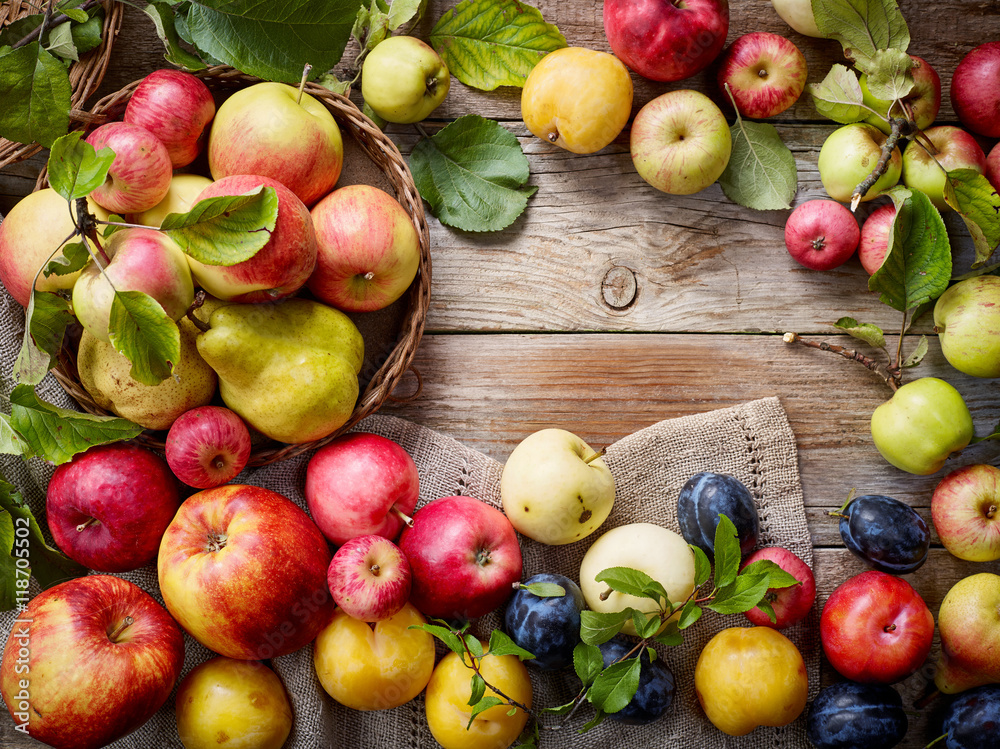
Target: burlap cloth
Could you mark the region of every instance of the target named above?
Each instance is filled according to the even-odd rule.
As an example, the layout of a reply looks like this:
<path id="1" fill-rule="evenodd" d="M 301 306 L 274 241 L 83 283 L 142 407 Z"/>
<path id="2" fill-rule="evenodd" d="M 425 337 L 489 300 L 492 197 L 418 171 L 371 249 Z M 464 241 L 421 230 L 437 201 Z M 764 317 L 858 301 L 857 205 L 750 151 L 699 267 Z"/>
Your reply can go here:
<path id="1" fill-rule="evenodd" d="M 781 545 L 793 551 L 811 565 L 813 558 L 798 473 L 795 441 L 784 412 L 776 397 L 714 412 L 659 422 L 608 447 L 606 460 L 617 482 L 616 502 L 611 516 L 597 533 L 579 543 L 555 548 L 521 538 L 525 577 L 544 571 L 562 573 L 576 580 L 580 561 L 592 541 L 610 527 L 638 521 L 653 522 L 677 530 L 676 497 L 685 480 L 698 471 L 711 470 L 736 475 L 755 496 L 761 520 L 761 545 Z M 808 747 L 802 719 L 782 729 L 760 728 L 743 738 L 729 738 L 710 725 L 698 706 L 693 687 L 693 672 L 698 653 L 712 635 L 727 626 L 747 626 L 744 616 L 720 616 L 708 611 L 687 633 L 682 647 L 658 649 L 677 679 L 678 693 L 666 717 L 647 727 L 624 726 L 610 720 L 582 736 L 575 732 L 593 713 L 585 705 L 563 731 L 542 734 L 542 747 L 657 747 Z M 360 712 L 341 707 L 325 695 L 313 672 L 311 646 L 272 662 L 291 695 L 296 719 L 287 749 L 392 749 L 436 747 L 425 720 L 422 697 L 392 711 Z M 434 431 L 397 418 L 377 415 L 364 420 L 357 429 L 378 433 L 399 442 L 415 460 L 420 474 L 420 504 L 449 495 L 470 495 L 499 507 L 500 463 Z M 305 508 L 303 489 L 308 454 L 243 474 L 236 480 L 276 490 Z M 19 488 L 43 523 L 45 489 L 53 469 L 42 461 L 0 456 L 3 474 Z M 5 403 L 13 385 L 10 374 L 23 332 L 23 309 L 4 292 L 0 301 L 0 362 Z M 171 701 L 141 729 L 112 745 L 117 749 L 180 749 Z M 571 700 L 580 686 L 571 669 L 554 675 L 532 670 L 536 706 L 555 706 Z M 811 697 L 818 690 L 819 662 L 814 612 L 811 620 L 785 631 L 804 654 L 809 674 Z M 74 405 L 50 375 L 36 388 L 43 399 L 66 408 Z M 154 566 L 121 576 L 138 584 L 161 602 Z M 213 655 L 188 636 L 185 672 Z M 484 635 L 500 621 L 496 614 L 477 622 L 477 630 Z M 4 641 L 12 626 L 13 612 L 0 615 Z"/>

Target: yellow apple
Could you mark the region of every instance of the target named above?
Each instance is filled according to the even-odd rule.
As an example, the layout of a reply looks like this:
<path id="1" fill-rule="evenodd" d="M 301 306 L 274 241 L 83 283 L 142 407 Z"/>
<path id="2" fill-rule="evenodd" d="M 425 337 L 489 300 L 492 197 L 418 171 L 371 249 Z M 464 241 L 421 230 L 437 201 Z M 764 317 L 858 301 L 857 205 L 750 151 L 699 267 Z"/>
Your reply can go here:
<path id="1" fill-rule="evenodd" d="M 154 207 L 133 216 L 133 222 L 147 226 L 159 228 L 164 218 L 171 213 L 185 213 L 191 209 L 201 192 L 213 182 L 209 178 L 193 174 L 175 174 L 172 179 L 167 193 L 161 202 Z"/>

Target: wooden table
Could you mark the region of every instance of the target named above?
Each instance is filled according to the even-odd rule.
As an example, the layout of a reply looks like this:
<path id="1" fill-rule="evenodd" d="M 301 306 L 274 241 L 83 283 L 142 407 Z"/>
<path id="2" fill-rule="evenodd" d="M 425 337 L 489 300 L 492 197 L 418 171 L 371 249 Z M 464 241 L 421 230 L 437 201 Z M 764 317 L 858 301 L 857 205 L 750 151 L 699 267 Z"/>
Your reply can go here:
<path id="1" fill-rule="evenodd" d="M 940 476 L 914 477 L 888 466 L 878 455 L 869 436 L 869 415 L 891 392 L 865 369 L 819 351 L 782 343 L 782 331 L 853 345 L 850 339 L 832 334 L 831 322 L 846 315 L 898 332 L 900 316 L 867 291 L 867 276 L 856 259 L 835 271 L 814 272 L 795 264 L 782 245 L 787 211 L 754 212 L 726 200 L 717 184 L 689 198 L 668 196 L 651 188 L 637 176 L 628 153 L 627 130 L 610 146 L 592 155 L 573 155 L 532 137 L 520 121 L 519 89 L 478 92 L 455 82 L 446 102 L 432 115 L 431 129 L 471 111 L 499 120 L 522 141 L 538 191 L 522 217 L 502 233 L 474 234 L 450 230 L 432 219 L 433 283 L 426 332 L 414 362 L 425 383 L 419 397 L 405 405 L 387 404 L 383 411 L 435 428 L 501 461 L 530 432 L 549 426 L 567 428 L 596 445 L 606 444 L 657 421 L 776 395 L 781 399 L 796 437 L 821 605 L 836 586 L 866 566 L 843 548 L 835 520 L 825 513 L 843 503 L 849 491 L 890 495 L 909 503 L 929 520 L 930 495 Z M 944 91 L 939 122 L 956 122 L 948 97 L 951 72 L 973 46 L 1000 38 L 1000 4 L 989 0 L 899 0 L 913 39 L 909 51 L 928 60 L 941 75 Z M 795 155 L 799 176 L 798 202 L 825 196 L 816 167 L 820 145 L 835 125 L 818 117 L 807 97 L 772 121 Z M 843 57 L 839 43 L 799 36 L 783 23 L 767 0 L 731 0 L 730 40 L 753 30 L 788 35 L 806 55 L 813 83 Z M 129 10 L 101 93 L 108 93 L 162 65 L 161 49 L 145 16 Z M 926 361 L 908 376 L 943 376 L 964 394 L 980 434 L 1000 420 L 1000 389 L 996 381 L 974 379 L 951 369 L 934 338 Z M 538 1 L 545 18 L 559 27 L 571 45 L 607 50 L 599 0 Z M 934 612 L 953 582 L 975 572 L 1000 572 L 1000 563 L 965 564 L 936 544 L 922 570 L 908 577 Z M 722 103 L 708 73 L 677 84 L 657 84 L 635 76 L 634 112 L 653 97 L 673 88 L 698 88 Z M 0 211 L 30 190 L 40 162 L 35 160 L 0 174 Z M 1000 446 L 984 442 L 949 463 L 949 469 L 978 462 L 999 463 Z M 927 713 L 913 714 L 904 748 L 923 747 L 932 737 Z M 927 690 L 933 671 L 931 664 L 899 686 L 907 704 Z M 433 0 L 417 35 L 424 38 L 451 1 Z M 0 722 L 0 746 L 39 746 L 18 737 L 7 718 Z M 389 131 L 406 154 L 419 137 L 413 128 L 398 126 Z M 930 319 L 923 320 L 909 338 L 932 332 Z M 951 215 L 949 229 L 965 234 Z M 824 663 L 824 681 L 835 679 Z"/>

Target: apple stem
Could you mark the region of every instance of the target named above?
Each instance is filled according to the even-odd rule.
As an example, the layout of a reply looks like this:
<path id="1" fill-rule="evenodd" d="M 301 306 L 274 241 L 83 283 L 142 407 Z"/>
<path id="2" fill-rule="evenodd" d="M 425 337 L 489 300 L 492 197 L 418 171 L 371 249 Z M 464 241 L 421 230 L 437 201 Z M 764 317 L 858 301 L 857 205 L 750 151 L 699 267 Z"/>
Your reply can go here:
<path id="1" fill-rule="evenodd" d="M 998 506 L 996 504 L 992 504 L 987 511 L 986 516 L 988 519 L 992 519 L 995 517 L 998 510 Z"/>
<path id="2" fill-rule="evenodd" d="M 135 622 L 132 616 L 126 616 L 122 621 L 108 636 L 111 641 L 116 642 L 118 637 L 130 626 Z"/>
<path id="3" fill-rule="evenodd" d="M 882 146 L 880 158 L 872 171 L 854 190 L 851 201 L 851 211 L 855 212 L 863 197 L 885 173 L 894 150 L 900 138 L 912 135 L 914 130 L 913 123 L 904 118 L 889 117 L 891 131 Z"/>
<path id="4" fill-rule="evenodd" d="M 373 564 L 370 568 L 370 572 L 375 576 L 379 576 L 380 572 L 380 565 L 376 564 Z"/>
<path id="5" fill-rule="evenodd" d="M 598 459 L 604 456 L 607 448 L 603 447 L 592 455 L 584 459 L 584 463 L 589 464 Z"/>
<path id="6" fill-rule="evenodd" d="M 92 525 L 99 525 L 100 521 L 94 517 L 90 517 L 84 522 L 76 526 L 76 532 L 82 532 Z"/>
<path id="7" fill-rule="evenodd" d="M 391 508 L 391 512 L 401 519 L 407 527 L 412 528 L 414 524 L 413 518 L 404 513 L 394 504 Z"/>
<path id="8" fill-rule="evenodd" d="M 609 586 L 605 591 L 601 593 L 599 597 L 601 601 L 606 601 L 611 595 L 615 591 Z"/>
<path id="9" fill-rule="evenodd" d="M 370 271 L 366 273 L 365 273 L 363 277 L 364 279 L 368 281 L 372 281 L 375 277 L 375 276 L 374 272 Z"/>
<path id="10" fill-rule="evenodd" d="M 857 361 L 881 378 L 894 393 L 900 385 L 901 377 L 899 371 L 888 369 L 874 360 L 854 350 L 824 341 L 817 342 L 804 339 L 795 332 L 786 332 L 783 336 L 784 343 L 797 343 L 812 348 L 832 352 L 852 361 Z"/>
<path id="11" fill-rule="evenodd" d="M 307 82 L 308 76 L 312 69 L 312 65 L 307 63 L 304 67 L 298 90 L 298 95 L 296 101 L 297 104 L 301 104 L 301 100 L 304 93 L 304 88 Z"/>

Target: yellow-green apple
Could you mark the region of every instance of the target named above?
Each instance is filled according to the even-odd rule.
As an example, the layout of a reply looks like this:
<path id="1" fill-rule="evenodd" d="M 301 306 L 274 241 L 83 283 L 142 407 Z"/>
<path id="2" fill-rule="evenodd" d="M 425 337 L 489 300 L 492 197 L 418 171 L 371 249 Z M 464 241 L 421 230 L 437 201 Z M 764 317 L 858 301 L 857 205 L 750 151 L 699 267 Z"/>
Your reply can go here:
<path id="1" fill-rule="evenodd" d="M 46 511 L 50 531 L 57 544 L 68 556 L 86 567 L 103 572 L 123 572 L 137 569 L 151 563 L 156 557 L 161 538 L 180 505 L 178 486 L 165 461 L 157 455 L 141 447 L 123 442 L 92 447 L 56 468 L 47 488 Z"/>
<path id="2" fill-rule="evenodd" d="M 240 90 L 227 99 L 219 108 L 209 134 L 208 155 L 210 170 L 214 181 L 235 175 L 258 175 L 270 178 L 284 185 L 306 205 L 311 205 L 331 190 L 339 178 L 343 162 L 343 141 L 337 122 L 325 105 L 310 95 L 282 83 L 261 82 Z"/>
<path id="3" fill-rule="evenodd" d="M 327 578 L 332 597 L 339 608 L 353 618 L 368 622 L 382 621 L 398 613 L 408 601 L 411 588 L 411 572 L 409 562 L 401 550 L 389 540 L 380 535 L 364 535 L 349 540 L 337 550 L 329 566 Z"/>
<path id="4" fill-rule="evenodd" d="M 319 299 L 339 309 L 354 312 L 369 312 L 385 308 L 401 297 L 416 276 L 420 260 L 420 246 L 417 232 L 409 215 L 396 199 L 381 189 L 368 185 L 359 184 L 339 188 L 323 198 L 311 211 L 318 249 L 316 268 L 308 280 L 309 290 Z"/>
<path id="5" fill-rule="evenodd" d="M 941 646 L 934 678 L 936 688 L 946 694 L 952 694 L 987 684 L 1000 683 L 1000 648 L 996 647 L 1000 632 L 1000 575 L 992 573 L 979 573 L 964 578 L 955 583 L 943 599 L 938 614 L 938 624 Z"/>
<path id="6" fill-rule="evenodd" d="M 956 68 L 952 78 L 950 93 L 951 101 L 958 118 L 965 127 L 974 132 L 990 138 L 1000 138 L 1000 41 L 992 41 L 977 46 L 962 59 Z"/>
<path id="7" fill-rule="evenodd" d="M 860 241 L 860 230 L 853 214 L 841 204 L 832 200 L 817 199 L 804 202 L 795 208 L 787 219 L 784 234 L 786 248 L 791 256 L 803 266 L 816 270 L 829 270 L 840 266 L 853 255 Z"/>
<path id="8" fill-rule="evenodd" d="M 820 152 L 818 163 L 821 180 L 828 194 L 835 200 L 842 202 L 850 202 L 855 188 L 871 174 L 880 158 L 882 146 L 887 136 L 877 128 L 867 123 L 855 123 L 840 127 L 826 138 Z M 899 180 L 902 167 L 902 156 L 897 146 L 891 153 L 886 171 L 862 197 L 862 201 L 872 200 L 884 191 L 894 186 Z"/>
<path id="9" fill-rule="evenodd" d="M 783 634 L 769 627 L 731 627 L 718 632 L 705 646 L 697 659 L 694 678 L 696 695 L 708 719 L 723 733 L 733 736 L 744 736 L 759 726 L 784 726 L 794 721 L 805 709 L 808 690 L 808 676 L 803 658 L 797 647 Z"/>
<path id="10" fill-rule="evenodd" d="M 166 146 L 154 135 L 142 127 L 124 122 L 110 122 L 95 129 L 85 140 L 98 151 L 107 146 L 116 154 L 104 183 L 92 191 L 91 196 L 96 203 L 111 212 L 119 214 L 141 212 L 154 206 L 162 200 L 169 188 L 173 169 Z"/>
<path id="11" fill-rule="evenodd" d="M 444 657 L 434 670 L 425 697 L 425 707 L 428 726 L 435 740 L 445 749 L 504 749 L 514 743 L 526 724 L 529 716 L 520 708 L 513 708 L 507 704 L 496 705 L 480 713 L 471 721 L 472 709 L 470 705 L 472 668 L 468 661 L 452 651 Z M 531 708 L 533 692 L 528 670 L 515 655 L 494 656 L 487 652 L 478 662 L 479 669 L 487 684 L 485 696 L 498 697 L 492 686 L 510 699 Z"/>
<path id="12" fill-rule="evenodd" d="M 946 172 L 959 169 L 971 169 L 981 174 L 986 170 L 986 156 L 974 137 L 960 128 L 949 126 L 938 126 L 924 130 L 924 134 L 938 151 L 933 157 L 919 140 L 910 141 L 903 153 L 902 162 L 902 181 L 908 188 L 922 190 L 939 210 L 945 210 L 949 208 L 944 199 Z"/>
<path id="13" fill-rule="evenodd" d="M 214 116 L 216 109 L 212 94 L 202 80 L 188 72 L 172 69 L 159 69 L 149 74 L 139 83 L 126 106 L 122 121 L 145 128 L 160 140 L 166 147 L 173 168 L 180 168 L 188 165 L 196 158 L 203 145 L 202 135 Z"/>
<path id="14" fill-rule="evenodd" d="M 412 526 L 404 529 L 399 544 L 410 564 L 412 573 L 411 602 L 425 615 L 438 618 L 477 618 L 497 608 L 513 593 L 512 585 L 521 579 L 522 557 L 515 530 L 503 513 L 490 505 L 469 496 L 454 496 L 431 501 L 415 513 Z"/>
<path id="15" fill-rule="evenodd" d="M 657 189 L 670 194 L 685 195 L 696 193 L 714 183 L 725 169 L 729 161 L 732 145 L 729 127 L 721 110 L 704 94 L 691 90 L 677 90 L 660 95 L 644 105 L 634 119 L 630 137 L 631 158 L 638 173 L 645 181 Z"/>
<path id="16" fill-rule="evenodd" d="M 131 582 L 109 575 L 93 575 L 67 581 L 38 594 L 18 616 L 7 639 L 0 668 L 0 691 L 17 729 L 51 746 L 78 749 L 98 749 L 138 729 L 166 703 L 185 661 L 183 635 L 168 613 L 147 593 Z"/>
<path id="17" fill-rule="evenodd" d="M 960 281 L 949 288 L 937 299 L 934 310 L 934 323 L 944 355 L 951 365 L 962 372 L 978 377 L 995 378 L 1000 376 L 1000 277 L 985 275 Z"/>
<path id="18" fill-rule="evenodd" d="M 737 110 L 744 116 L 757 119 L 767 118 L 786 110 L 796 102 L 804 88 L 807 76 L 807 66 L 805 58 L 793 42 L 776 34 L 764 32 L 753 32 L 737 38 L 722 55 L 716 79 L 725 101 L 729 100 L 725 93 L 727 85 L 735 101 Z"/>
<path id="19" fill-rule="evenodd" d="M 362 67 L 361 88 L 364 100 L 379 117 L 393 123 L 414 123 L 424 120 L 444 101 L 450 89 L 450 74 L 448 68 L 434 49 L 421 40 L 411 36 L 402 35 L 386 38 L 368 53 Z"/>
<path id="20" fill-rule="evenodd" d="M 924 663 L 930 651 L 934 633 L 934 619 L 923 599 L 904 578 L 876 570 L 870 570 L 849 578 L 833 592 L 824 606 L 820 622 L 820 635 L 824 653 L 836 670 L 850 680 L 866 683 L 892 683 L 910 676 Z"/>
<path id="21" fill-rule="evenodd" d="M 400 706 L 415 698 L 427 685 L 434 669 L 435 655 L 434 639 L 427 631 L 415 628 L 427 622 L 412 604 L 407 603 L 398 613 L 373 625 L 349 616 L 345 611 L 338 609 L 329 622 L 317 636 L 313 653 L 315 671 L 322 687 L 336 701 L 355 710 L 383 710 Z"/>
<path id="22" fill-rule="evenodd" d="M 876 408 L 871 419 L 871 430 L 874 443 L 881 455 L 892 465 L 911 474 L 930 475 L 941 469 L 949 456 L 965 448 L 974 436 L 974 427 L 970 413 L 961 395 L 952 385 L 938 378 L 924 377 L 905 384 L 887 401 Z"/>
<path id="23" fill-rule="evenodd" d="M 145 292 L 160 304 L 167 316 L 174 320 L 181 318 L 194 300 L 194 288 L 187 257 L 176 243 L 167 235 L 152 229 L 140 228 L 127 228 L 115 232 L 104 245 L 103 252 L 107 259 L 101 258 L 103 271 L 94 258 L 85 266 L 73 288 L 73 310 L 82 326 L 100 341 L 109 342 L 109 319 L 116 292 L 131 291 Z"/>
<path id="24" fill-rule="evenodd" d="M 373 534 L 395 539 L 409 519 L 419 498 L 419 474 L 411 457 L 400 445 L 382 436 L 368 433 L 353 433 L 338 437 L 315 452 L 307 465 L 304 492 L 313 519 L 328 538 L 338 546 L 357 536 Z"/>
<path id="25" fill-rule="evenodd" d="M 310 643 L 329 620 L 333 606 L 326 583 L 326 573 L 331 557 L 325 538 L 306 513 L 281 494 L 254 486 L 230 484 L 202 491 L 186 499 L 165 532 L 159 550 L 157 568 L 160 589 L 168 610 L 187 632 L 204 645 L 222 655 L 243 660 L 261 660 L 288 654 Z"/>
<path id="26" fill-rule="evenodd" d="M 635 523 L 616 527 L 606 532 L 593 543 L 583 558 L 580 568 L 580 586 L 589 608 L 597 612 L 618 612 L 628 607 L 647 612 L 658 610 L 652 601 L 611 590 L 608 585 L 595 579 L 601 571 L 614 567 L 628 567 L 645 573 L 664 587 L 672 602 L 676 604 L 685 601 L 694 589 L 695 563 L 692 551 L 680 535 L 664 527 L 648 523 Z M 630 620 L 622 631 L 628 634 L 636 634 Z"/>
<path id="27" fill-rule="evenodd" d="M 931 510 L 933 523 L 942 543 L 951 554 L 963 560 L 980 562 L 1000 560 L 1000 468 L 985 464 L 976 464 L 961 468 L 946 475 L 937 485 L 931 498 Z"/>
<path id="28" fill-rule="evenodd" d="M 303 286 L 315 268 L 317 252 L 316 238 L 308 208 L 293 192 L 277 180 L 264 176 L 242 174 L 219 179 L 204 189 L 198 197 L 198 201 L 211 197 L 246 194 L 262 186 L 273 188 L 277 194 L 278 212 L 275 227 L 267 244 L 249 259 L 230 266 L 207 265 L 189 257 L 188 261 L 196 281 L 211 295 L 226 301 L 254 303 L 278 300 L 293 294 Z"/>
<path id="29" fill-rule="evenodd" d="M 248 428 L 241 418 L 228 408 L 210 405 L 206 405 L 185 411 L 171 425 L 165 441 L 165 456 L 168 465 L 175 476 L 189 486 L 201 489 L 212 488 L 227 483 L 238 475 L 247 464 L 251 451 L 251 439 Z"/>
<path id="30" fill-rule="evenodd" d="M 729 25 L 729 0 L 685 0 L 681 2 L 663 2 L 659 0 L 605 0 L 603 11 L 604 29 L 612 51 L 634 71 L 647 78 L 658 81 L 677 81 L 691 76 L 707 67 L 720 53 L 725 43 Z"/>
<path id="31" fill-rule="evenodd" d="M 803 35 L 816 38 L 824 38 L 816 23 L 811 0 L 770 0 L 777 14 L 794 30 Z"/>
<path id="32" fill-rule="evenodd" d="M 913 86 L 909 93 L 896 102 L 880 99 L 872 95 L 868 87 L 868 76 L 863 72 L 859 78 L 864 104 L 877 112 L 868 116 L 865 121 L 874 125 L 888 135 L 892 129 L 887 117 L 907 117 L 912 114 L 912 120 L 919 129 L 924 130 L 932 125 L 939 112 L 941 100 L 941 85 L 940 78 L 932 66 L 923 59 L 914 55 L 909 55 L 914 65 L 910 72 L 913 79 Z"/>
<path id="33" fill-rule="evenodd" d="M 987 157 L 985 175 L 996 191 L 1000 191 L 1000 143 L 994 145 Z"/>
<path id="34" fill-rule="evenodd" d="M 889 203 L 878 207 L 872 212 L 864 222 L 861 228 L 860 240 L 858 248 L 858 257 L 864 269 L 869 275 L 873 275 L 881 266 L 888 251 L 888 243 L 889 235 L 896 216 L 895 204 Z"/>
<path id="35" fill-rule="evenodd" d="M 574 153 L 592 153 L 600 150 L 614 141 L 627 123 L 631 110 L 633 87 L 628 70 L 616 57 L 607 53 L 579 47 L 568 47 L 555 50 L 545 55 L 534 67 L 525 81 L 521 95 L 521 113 L 525 126 L 537 137 Z"/>
<path id="36" fill-rule="evenodd" d="M 541 543 L 559 545 L 578 541 L 594 532 L 610 514 L 615 498 L 615 480 L 600 454 L 579 437 L 563 429 L 545 429 L 528 436 L 512 451 L 505 464 L 500 483 L 500 491 L 504 512 L 517 531 Z"/>
<path id="37" fill-rule="evenodd" d="M 72 288 L 79 276 L 79 271 L 63 275 L 53 274 L 47 277 L 39 272 L 48 262 L 75 228 L 71 212 L 65 199 L 49 187 L 29 194 L 14 205 L 0 225 L 0 281 L 16 301 L 26 307 L 29 302 L 32 286 L 39 291 L 55 291 Z M 98 219 L 107 220 L 109 213 L 88 198 L 88 208 Z M 78 237 L 70 242 L 80 241 Z"/>
<path id="38" fill-rule="evenodd" d="M 805 618 L 811 610 L 816 596 L 816 585 L 812 570 L 800 557 L 785 548 L 774 546 L 759 549 L 746 558 L 741 565 L 741 570 L 751 563 L 764 560 L 773 562 L 798 580 L 800 584 L 778 589 L 768 589 L 764 599 L 771 607 L 775 615 L 775 622 L 758 607 L 745 612 L 745 616 L 754 625 L 783 629 L 799 622 Z"/>
<path id="39" fill-rule="evenodd" d="M 199 195 L 213 182 L 209 178 L 195 174 L 175 174 L 172 178 L 166 195 L 157 205 L 145 211 L 131 215 L 132 222 L 152 227 L 159 228 L 165 217 L 171 213 L 187 213 L 197 201 Z"/>
<path id="40" fill-rule="evenodd" d="M 219 656 L 201 664 L 188 673 L 179 685 L 175 700 L 177 730 L 184 749 L 217 749 L 221 746 L 231 749 L 281 749 L 291 730 L 293 717 L 289 697 L 281 680 L 274 671 L 258 661 L 236 660 Z"/>

